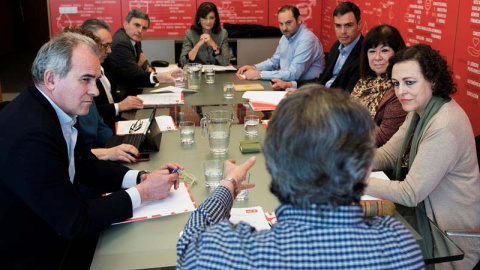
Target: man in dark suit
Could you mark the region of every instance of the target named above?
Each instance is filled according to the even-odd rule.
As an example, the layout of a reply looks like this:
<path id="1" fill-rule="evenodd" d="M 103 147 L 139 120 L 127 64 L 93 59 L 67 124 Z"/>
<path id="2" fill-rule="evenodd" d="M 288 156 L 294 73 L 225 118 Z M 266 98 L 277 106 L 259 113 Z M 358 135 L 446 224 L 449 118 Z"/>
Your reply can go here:
<path id="1" fill-rule="evenodd" d="M 156 73 L 144 55 L 141 42 L 145 33 L 149 26 L 150 20 L 147 14 L 143 11 L 134 9 L 130 11 L 127 15 L 124 27 L 117 30 L 113 37 L 112 48 L 112 53 L 107 57 L 112 60 L 118 68 L 122 69 L 125 74 L 136 78 L 141 78 L 145 82 L 149 82 L 151 87 L 152 86 L 160 82 L 174 82 L 174 79 L 169 74 L 161 73 Z M 173 72 L 179 72 L 179 69 Z"/>
<path id="2" fill-rule="evenodd" d="M 167 197 L 172 186 L 178 187 L 178 174 L 169 171 L 183 168 L 174 162 L 163 165 L 151 173 L 135 171 L 113 163 L 97 160 L 74 127 L 77 116 L 87 114 L 93 98 L 98 94 L 95 81 L 100 75 L 100 53 L 95 42 L 89 38 L 75 33 L 62 33 L 44 45 L 38 53 L 32 67 L 32 75 L 35 86 L 28 87 L 0 113 L 0 126 L 4 127 L 0 133 L 0 172 L 0 229 L 3 233 L 0 242 L 0 257 L 3 269 L 73 269 L 67 263 L 74 250 L 78 253 L 92 253 L 92 250 L 75 249 L 76 241 L 86 238 L 115 222 L 124 220 L 132 216 L 132 211 L 143 202 Z M 80 183 L 103 192 L 114 192 L 108 196 L 93 200 L 86 200 L 81 197 L 78 187 Z M 85 269 L 91 262 L 91 257 L 86 262 Z"/>
<path id="3" fill-rule="evenodd" d="M 90 31 L 100 39 L 102 55 L 100 58 L 102 74 L 99 80 L 97 80 L 97 86 L 99 90 L 99 95 L 94 99 L 99 113 L 102 117 L 105 123 L 115 132 L 115 122 L 122 119 L 118 118 L 121 112 L 130 110 L 143 108 L 143 101 L 135 96 L 127 96 L 123 101 L 117 92 L 117 84 L 120 83 L 136 87 L 148 87 L 152 86 L 150 79 L 143 76 L 137 77 L 129 75 L 116 67 L 112 60 L 107 56 L 112 52 L 111 48 L 112 44 L 111 27 L 105 22 L 98 19 L 88 19 L 80 27 Z"/>
<path id="4" fill-rule="evenodd" d="M 360 54 L 363 37 L 360 31 L 360 26 L 361 20 L 359 7 L 355 4 L 350 2 L 341 2 L 335 9 L 333 13 L 335 32 L 338 39 L 333 45 L 329 52 L 326 67 L 319 77 L 312 80 L 294 81 L 286 82 L 275 78 L 271 84 L 273 89 L 286 89 L 290 92 L 294 91 L 299 87 L 307 83 L 318 83 L 323 85 L 328 88 L 341 88 L 350 93 L 359 79 L 360 75 L 359 67 L 360 65 Z"/>

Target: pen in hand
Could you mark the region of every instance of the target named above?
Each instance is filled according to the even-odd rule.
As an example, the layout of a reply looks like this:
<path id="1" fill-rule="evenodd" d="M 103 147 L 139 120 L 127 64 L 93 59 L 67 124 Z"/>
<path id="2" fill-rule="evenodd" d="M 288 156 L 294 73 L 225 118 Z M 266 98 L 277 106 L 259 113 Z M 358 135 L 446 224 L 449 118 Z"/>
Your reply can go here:
<path id="1" fill-rule="evenodd" d="M 175 180 L 174 187 L 174 189 L 177 190 L 179 186 L 180 180 L 179 178 L 176 182 Z M 174 173 L 178 173 L 178 169 L 174 169 L 169 173 L 173 174 Z"/>

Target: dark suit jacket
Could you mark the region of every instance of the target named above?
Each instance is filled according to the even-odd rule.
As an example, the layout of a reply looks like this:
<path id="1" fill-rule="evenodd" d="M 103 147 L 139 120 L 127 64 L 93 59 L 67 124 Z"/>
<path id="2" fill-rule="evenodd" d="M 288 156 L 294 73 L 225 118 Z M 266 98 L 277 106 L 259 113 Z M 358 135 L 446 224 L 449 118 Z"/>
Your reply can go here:
<path id="1" fill-rule="evenodd" d="M 97 106 L 98 112 L 103 119 L 106 125 L 109 126 L 115 133 L 115 121 L 117 121 L 116 113 L 114 103 L 110 104 L 106 92 L 106 90 L 100 80 L 97 80 L 96 84 L 99 91 L 99 95 L 95 98 L 95 102 Z M 104 73 L 111 85 L 111 92 L 114 102 L 117 103 L 121 101 L 120 97 L 117 93 L 117 78 L 114 65 L 111 59 L 107 58 L 102 65 L 104 69 Z"/>
<path id="2" fill-rule="evenodd" d="M 343 66 L 330 88 L 340 88 L 345 90 L 351 93 L 353 89 L 360 77 L 360 56 L 363 37 L 362 34 L 359 40 L 349 55 L 345 62 Z M 333 71 L 337 60 L 339 56 L 339 52 L 338 48 L 340 44 L 338 39 L 332 46 L 329 52 L 327 61 L 326 66 L 324 70 L 319 76 L 319 77 L 312 80 L 303 80 L 297 81 L 297 88 L 307 83 L 318 83 L 324 85 L 332 78 Z"/>
<path id="3" fill-rule="evenodd" d="M 22 91 L 20 95 L 0 112 L 0 144 L 2 149 L 0 153 L 0 228 L 2 234 L 0 241 L 0 260 L 4 269 L 59 269 L 71 240 L 86 237 L 114 223 L 132 216 L 131 199 L 125 191 L 119 191 L 97 200 L 83 200 L 78 193 L 78 183 L 95 188 L 102 192 L 112 192 L 120 189 L 123 178 L 129 168 L 96 159 L 79 135 L 74 153 L 76 173 L 73 185 L 69 180 L 67 147 L 56 112 L 45 97 L 33 86 Z"/>
<path id="4" fill-rule="evenodd" d="M 138 59 L 134 47 L 131 42 L 130 39 L 123 28 L 120 28 L 113 36 L 112 48 L 112 52 L 108 58 L 112 60 L 118 69 L 123 73 L 122 76 L 127 76 L 126 81 L 135 80 L 137 87 L 150 87 L 154 85 L 150 81 L 150 72 L 145 71 L 149 64 L 147 60 L 142 68 L 137 65 Z M 140 54 L 142 51 L 140 46 L 140 48 Z"/>

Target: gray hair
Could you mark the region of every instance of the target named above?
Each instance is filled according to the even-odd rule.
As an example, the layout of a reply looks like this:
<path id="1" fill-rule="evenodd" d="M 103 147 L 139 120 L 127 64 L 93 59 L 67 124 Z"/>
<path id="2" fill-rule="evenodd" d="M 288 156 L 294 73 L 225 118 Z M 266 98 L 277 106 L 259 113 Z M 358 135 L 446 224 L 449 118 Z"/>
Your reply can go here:
<path id="1" fill-rule="evenodd" d="M 375 125 L 365 107 L 340 89 L 327 89 L 319 85 L 309 84 L 299 89 L 293 94 L 281 101 L 268 125 L 266 138 L 262 149 L 265 156 L 267 168 L 272 177 L 271 192 L 284 204 L 290 204 L 298 208 L 308 209 L 313 205 L 329 205 L 333 207 L 341 205 L 349 205 L 354 202 L 358 203 L 365 187 L 364 181 L 373 160 L 375 145 L 374 135 Z"/>
<path id="2" fill-rule="evenodd" d="M 88 19 L 79 27 L 82 28 L 89 30 L 94 33 L 101 29 L 105 29 L 110 32 L 111 32 L 111 28 L 109 24 L 108 25 L 105 21 L 98 19 Z"/>
<path id="3" fill-rule="evenodd" d="M 127 15 L 126 20 L 129 24 L 132 18 L 138 18 L 143 19 L 148 21 L 148 26 L 150 26 L 150 21 L 149 17 L 147 13 L 141 10 L 136 9 L 131 9 Z"/>
<path id="4" fill-rule="evenodd" d="M 91 48 L 94 53 L 99 57 L 102 55 L 96 43 L 90 37 L 75 33 L 68 32 L 66 33 L 61 33 L 42 46 L 37 55 L 33 63 L 31 71 L 33 80 L 36 85 L 44 83 L 44 74 L 47 69 L 51 69 L 63 79 L 70 70 L 73 51 L 78 45 L 83 44 Z"/>

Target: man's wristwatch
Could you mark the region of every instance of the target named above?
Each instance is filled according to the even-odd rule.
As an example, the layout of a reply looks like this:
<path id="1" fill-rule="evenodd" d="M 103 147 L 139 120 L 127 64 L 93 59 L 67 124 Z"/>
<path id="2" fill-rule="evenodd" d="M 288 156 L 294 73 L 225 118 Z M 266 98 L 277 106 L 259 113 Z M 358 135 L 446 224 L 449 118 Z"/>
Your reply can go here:
<path id="1" fill-rule="evenodd" d="M 236 181 L 231 177 L 228 177 L 222 180 L 231 182 L 234 188 L 234 194 L 233 198 L 235 199 L 238 193 L 238 185 Z"/>
<path id="2" fill-rule="evenodd" d="M 139 172 L 137 176 L 136 183 L 137 185 L 141 183 L 142 181 L 142 175 L 145 174 L 151 173 L 147 170 L 143 170 L 139 171 Z"/>
<path id="3" fill-rule="evenodd" d="M 155 72 L 153 72 L 153 79 L 155 83 L 159 83 L 159 81 L 156 75 L 158 74 Z"/>

